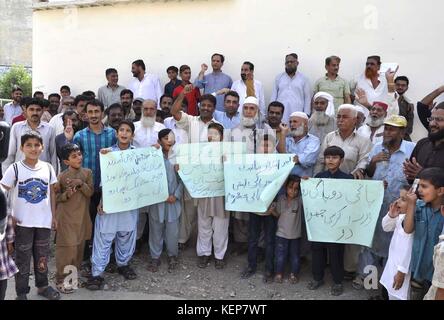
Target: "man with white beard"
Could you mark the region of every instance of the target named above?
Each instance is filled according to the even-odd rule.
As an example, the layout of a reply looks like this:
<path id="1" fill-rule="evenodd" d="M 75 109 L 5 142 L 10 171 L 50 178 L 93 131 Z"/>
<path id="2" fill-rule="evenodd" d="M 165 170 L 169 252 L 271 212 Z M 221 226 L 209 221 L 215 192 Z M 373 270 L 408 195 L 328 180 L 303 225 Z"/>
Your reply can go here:
<path id="1" fill-rule="evenodd" d="M 262 115 L 259 109 L 259 102 L 257 98 L 250 96 L 244 100 L 240 122 L 240 124 L 231 130 L 225 130 L 224 137 L 224 141 L 237 142 L 246 142 L 246 154 L 258 153 L 260 149 L 260 143 L 264 135 L 267 134 L 275 136 L 273 129 L 266 123 L 266 119 L 262 117 Z M 239 255 L 243 253 L 247 250 L 249 213 L 239 212 L 234 212 L 233 232 L 234 240 L 237 244 L 235 253 Z"/>
<path id="2" fill-rule="evenodd" d="M 334 116 L 334 103 L 333 105 L 334 98 L 329 93 L 323 92 L 319 92 L 314 95 L 314 111 L 308 121 L 308 132 L 312 135 L 318 137 L 320 141 L 324 141 L 323 140 L 327 134 L 335 130 L 336 130 L 336 124 Z M 331 110 L 332 108 L 333 114 L 327 114 L 327 110 Z"/>
<path id="3" fill-rule="evenodd" d="M 142 108 L 142 113 L 141 120 L 134 123 L 135 127 L 135 133 L 133 141 L 133 145 L 137 148 L 145 148 L 157 145 L 159 131 L 160 131 L 166 127 L 162 123 L 156 122 L 157 102 L 150 99 L 148 99 L 143 101 Z M 137 249 L 140 249 L 141 244 L 140 239 L 141 238 L 146 224 L 149 207 L 144 207 L 139 210 L 139 217 L 137 231 L 137 237 L 138 241 L 137 245 Z"/>
<path id="4" fill-rule="evenodd" d="M 384 121 L 387 115 L 388 105 L 383 102 L 375 101 L 372 106 L 369 117 L 367 119 L 366 123 L 357 130 L 358 134 L 359 134 L 371 140 L 372 143 L 374 144 L 382 142 L 383 138 L 384 128 Z"/>

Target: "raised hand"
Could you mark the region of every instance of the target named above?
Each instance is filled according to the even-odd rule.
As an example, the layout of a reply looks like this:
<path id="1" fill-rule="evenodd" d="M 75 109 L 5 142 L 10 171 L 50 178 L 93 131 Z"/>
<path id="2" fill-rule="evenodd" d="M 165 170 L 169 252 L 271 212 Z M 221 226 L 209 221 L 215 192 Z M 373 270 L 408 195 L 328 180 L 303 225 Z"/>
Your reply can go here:
<path id="1" fill-rule="evenodd" d="M 188 94 L 192 92 L 194 88 L 192 84 L 187 84 L 189 85 L 185 85 L 185 86 L 182 92 L 183 92 L 184 95 Z"/>
<path id="2" fill-rule="evenodd" d="M 71 119 L 67 119 L 67 124 L 64 130 L 64 134 L 66 139 L 69 141 L 71 141 L 73 139 L 74 135 L 74 130 L 72 126 L 72 121 Z"/>
<path id="3" fill-rule="evenodd" d="M 204 63 L 201 65 L 201 72 L 205 73 L 208 69 L 208 65 Z"/>

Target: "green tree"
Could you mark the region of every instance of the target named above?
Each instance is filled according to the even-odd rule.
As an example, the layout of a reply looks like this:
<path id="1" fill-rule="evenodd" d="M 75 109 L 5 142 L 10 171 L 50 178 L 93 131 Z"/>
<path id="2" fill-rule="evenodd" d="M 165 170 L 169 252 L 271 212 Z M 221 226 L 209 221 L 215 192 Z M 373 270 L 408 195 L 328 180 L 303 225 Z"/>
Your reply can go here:
<path id="1" fill-rule="evenodd" d="M 10 99 L 11 95 L 11 91 L 14 86 L 19 86 L 23 91 L 23 96 L 31 96 L 32 92 L 32 78 L 28 71 L 22 66 L 18 65 L 13 65 L 8 72 L 7 72 L 0 77 L 0 98 Z"/>

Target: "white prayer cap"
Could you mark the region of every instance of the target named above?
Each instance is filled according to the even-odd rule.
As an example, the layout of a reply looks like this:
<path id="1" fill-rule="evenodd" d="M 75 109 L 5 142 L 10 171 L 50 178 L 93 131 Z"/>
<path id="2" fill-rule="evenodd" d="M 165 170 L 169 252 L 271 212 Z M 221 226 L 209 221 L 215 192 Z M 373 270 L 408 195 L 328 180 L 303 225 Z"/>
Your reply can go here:
<path id="1" fill-rule="evenodd" d="M 258 108 L 259 104 L 258 99 L 256 97 L 250 96 L 248 97 L 244 100 L 243 105 L 248 104 L 253 104 L 257 106 Z"/>
<path id="2" fill-rule="evenodd" d="M 293 117 L 297 117 L 302 118 L 308 120 L 308 118 L 307 114 L 303 113 L 305 112 L 296 111 L 296 112 L 291 113 L 290 118 Z"/>
<path id="3" fill-rule="evenodd" d="M 334 116 L 335 112 L 334 103 L 334 99 L 332 95 L 326 92 L 319 91 L 321 92 L 317 92 L 314 96 L 313 101 L 316 101 L 317 98 L 323 98 L 327 100 L 328 102 L 328 104 L 325 113 L 330 116 Z"/>
<path id="4" fill-rule="evenodd" d="M 338 112 L 341 110 L 351 110 L 354 117 L 357 117 L 358 113 L 358 108 L 355 106 L 351 104 L 342 104 L 340 107 L 339 105 Z"/>

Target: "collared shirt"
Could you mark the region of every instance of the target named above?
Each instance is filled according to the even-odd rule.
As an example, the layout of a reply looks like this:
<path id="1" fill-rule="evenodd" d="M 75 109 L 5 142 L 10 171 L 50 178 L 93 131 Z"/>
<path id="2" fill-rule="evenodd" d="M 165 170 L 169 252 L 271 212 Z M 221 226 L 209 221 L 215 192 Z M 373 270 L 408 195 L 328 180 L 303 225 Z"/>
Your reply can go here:
<path id="1" fill-rule="evenodd" d="M 2 166 L 4 171 L 13 163 L 24 159 L 25 157 L 23 153 L 20 149 L 21 143 L 21 136 L 31 131 L 36 131 L 42 136 L 44 148 L 42 153 L 39 158 L 41 160 L 50 163 L 57 172 L 57 157 L 55 143 L 55 131 L 51 126 L 44 122 L 40 122 L 40 123 L 35 130 L 30 127 L 27 121 L 22 121 L 14 124 L 11 129 L 10 133 L 8 155 L 7 159 L 3 162 Z"/>
<path id="2" fill-rule="evenodd" d="M 55 134 L 58 135 L 64 132 L 63 119 L 63 112 L 61 113 L 59 113 L 53 116 L 49 122 L 49 125 L 53 127 L 55 131 Z"/>
<path id="3" fill-rule="evenodd" d="M 180 120 L 176 122 L 177 127 L 185 130 L 188 134 L 189 139 L 188 143 L 208 142 L 208 126 L 212 123 L 220 123 L 214 119 L 214 118 L 207 122 L 208 123 L 203 122 L 200 116 L 192 116 L 185 113 L 181 111 L 181 115 L 182 115 Z"/>
<path id="4" fill-rule="evenodd" d="M 140 121 L 134 123 L 135 129 L 133 143 L 135 147 L 140 148 L 144 148 L 152 146 L 158 142 L 158 132 L 165 128 L 164 124 L 157 122 L 154 123 L 153 127 L 145 128 Z"/>
<path id="5" fill-rule="evenodd" d="M 304 112 L 309 116 L 311 113 L 311 105 L 312 93 L 308 79 L 302 73 L 298 72 L 292 78 L 285 72 L 278 75 L 275 80 L 271 97 L 271 101 L 278 101 L 284 104 L 285 108 L 283 118 L 283 122 L 288 124 L 291 113 L 298 111 Z"/>
<path id="6" fill-rule="evenodd" d="M 109 107 L 111 104 L 116 103 L 120 103 L 120 95 L 121 91 L 125 89 L 125 87 L 119 85 L 118 84 L 116 88 L 113 88 L 108 84 L 103 86 L 98 89 L 98 100 L 100 100 L 104 105 L 105 109 Z"/>
<path id="7" fill-rule="evenodd" d="M 416 160 L 423 168 L 438 167 L 444 169 L 444 143 L 438 144 L 436 147 L 428 138 L 424 138 L 417 142 L 416 146 L 412 153 L 411 158 L 416 158 Z"/>
<path id="8" fill-rule="evenodd" d="M 108 127 L 104 127 L 99 134 L 94 133 L 89 127 L 81 130 L 76 133 L 73 140 L 81 149 L 83 154 L 83 167 L 91 169 L 93 174 L 93 178 L 95 191 L 99 190 L 101 179 L 100 164 L 99 155 L 100 149 L 109 147 L 113 145 L 117 142 L 115 129 Z"/>
<path id="9" fill-rule="evenodd" d="M 380 75 L 379 78 L 380 84 L 375 88 L 374 88 L 370 79 L 366 78 L 364 74 L 359 77 L 354 86 L 354 90 L 360 88 L 364 90 L 366 94 L 367 99 L 370 105 L 377 101 L 387 102 L 388 98 L 388 90 L 387 81 L 384 75 Z M 369 113 L 368 109 L 357 102 L 357 99 L 355 99 L 355 105 L 360 106 L 364 113 L 365 117 L 368 117 Z"/>
<path id="10" fill-rule="evenodd" d="M 156 101 L 160 106 L 160 98 L 162 94 L 161 83 L 160 85 L 160 80 L 157 75 L 151 74 L 145 74 L 141 82 L 138 78 L 132 79 L 127 88 L 132 91 L 135 98 L 140 97 L 144 99 L 150 99 Z"/>
<path id="11" fill-rule="evenodd" d="M 374 134 L 372 138 L 371 136 L 372 132 L 371 130 L 372 128 L 367 124 L 363 124 L 357 131 L 357 133 L 366 138 L 372 140 L 370 141 L 374 144 L 383 142 L 384 125 L 382 125 L 376 129 L 375 133 Z"/>
<path id="12" fill-rule="evenodd" d="M 240 119 L 241 117 L 239 112 L 238 112 L 231 118 L 224 112 L 217 110 L 214 113 L 214 118 L 223 125 L 224 129 L 232 129 L 240 124 Z"/>
<path id="13" fill-rule="evenodd" d="M 204 76 L 203 80 L 195 79 L 194 85 L 199 88 L 204 90 L 204 94 L 211 94 L 221 89 L 226 88 L 231 88 L 233 82 L 231 77 L 226 74 L 222 72 L 213 72 Z M 219 95 L 215 97 L 217 100 L 216 109 L 220 111 L 224 111 L 224 95 Z"/>
<path id="14" fill-rule="evenodd" d="M 324 167 L 324 152 L 327 147 L 335 145 L 343 149 L 345 154 L 344 160 L 340 167 L 342 171 L 353 174 L 356 170 L 360 169 L 364 170 L 367 165 L 368 155 L 373 145 L 370 140 L 363 137 L 354 131 L 351 135 L 344 140 L 341 136 L 338 129 L 335 131 L 327 134 L 321 146 L 317 163 L 315 169 L 315 173 L 323 171 Z"/>
<path id="15" fill-rule="evenodd" d="M 165 85 L 164 90 L 164 94 L 169 96 L 173 97 L 173 95 L 174 89 L 181 85 L 181 81 L 182 82 L 180 79 L 175 79 L 177 80 L 173 83 L 174 82 L 170 81 Z"/>
<path id="16" fill-rule="evenodd" d="M 245 82 L 242 80 L 237 80 L 231 85 L 231 90 L 236 91 L 239 95 L 239 105 L 240 105 L 238 110 L 242 115 L 242 109 L 244 101 L 247 96 L 247 88 Z M 258 99 L 259 103 L 259 108 L 262 114 L 265 115 L 266 113 L 266 107 L 265 103 L 264 92 L 262 83 L 256 80 L 254 80 L 254 84 L 255 96 Z"/>
<path id="17" fill-rule="evenodd" d="M 425 280 L 432 281 L 433 273 L 433 253 L 434 247 L 438 242 L 444 223 L 444 216 L 442 216 L 439 209 L 434 210 L 422 200 L 418 200 L 416 204 L 415 218 L 415 225 L 414 236 L 410 269 L 414 280 L 421 281 Z"/>
<path id="18" fill-rule="evenodd" d="M 319 91 L 326 92 L 332 95 L 334 99 L 335 113 L 336 113 L 339 106 L 345 103 L 344 97 L 351 94 L 350 85 L 348 81 L 342 78 L 338 75 L 335 79 L 332 80 L 326 75 L 316 81 L 314 87 L 314 93 L 321 92 Z"/>
<path id="19" fill-rule="evenodd" d="M 311 117 L 308 121 L 308 127 L 309 133 L 319 138 L 321 144 L 327 134 L 336 130 L 336 123 L 335 118 L 331 117 L 329 117 L 329 119 L 326 125 L 316 125 L 312 119 Z"/>
<path id="20" fill-rule="evenodd" d="M 353 175 L 345 173 L 339 169 L 336 172 L 332 173 L 331 171 L 327 170 L 319 173 L 315 175 L 315 178 L 321 178 L 340 179 L 354 179 Z"/>
<path id="21" fill-rule="evenodd" d="M 433 259 L 434 265 L 434 272 L 432 280 L 432 285 L 423 300 L 435 300 L 436 294 L 438 289 L 444 289 L 444 235 L 439 236 L 439 243 L 435 246 Z"/>
<path id="22" fill-rule="evenodd" d="M 276 211 L 279 215 L 277 226 L 276 236 L 286 239 L 297 239 L 301 238 L 302 234 L 302 200 L 300 195 L 298 197 L 289 201 L 288 196 L 284 194 L 279 196 L 276 205 Z"/>
<path id="23" fill-rule="evenodd" d="M 4 118 L 6 122 L 10 125 L 12 125 L 12 121 L 14 118 L 15 117 L 21 115 L 23 111 L 21 106 L 20 103 L 15 104 L 14 101 L 5 104 L 4 109 Z"/>
<path id="24" fill-rule="evenodd" d="M 298 164 L 296 164 L 292 170 L 291 174 L 297 175 L 301 177 L 306 176 L 313 177 L 313 170 L 317 160 L 319 152 L 320 146 L 320 141 L 317 137 L 310 134 L 308 134 L 300 140 L 296 142 L 293 137 L 286 137 L 286 149 L 287 153 L 296 154 L 298 157 Z"/>

